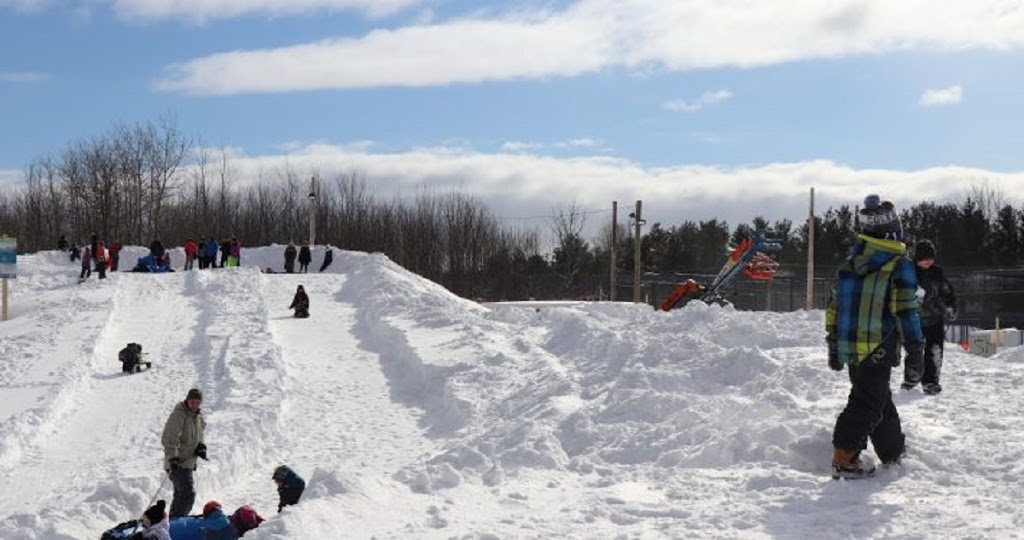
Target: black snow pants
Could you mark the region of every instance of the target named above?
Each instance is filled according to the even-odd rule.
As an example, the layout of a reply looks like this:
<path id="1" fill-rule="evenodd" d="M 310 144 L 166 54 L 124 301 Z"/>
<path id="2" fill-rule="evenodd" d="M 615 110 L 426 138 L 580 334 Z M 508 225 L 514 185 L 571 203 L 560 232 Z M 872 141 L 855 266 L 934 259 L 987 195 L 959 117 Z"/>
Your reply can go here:
<path id="1" fill-rule="evenodd" d="M 891 361 L 885 359 L 878 363 L 863 362 L 855 366 L 849 366 L 849 377 L 852 385 L 846 406 L 837 419 L 833 435 L 833 445 L 837 448 L 853 451 L 865 450 L 869 438 L 880 460 L 884 463 L 896 461 L 904 453 L 905 437 L 902 431 L 900 418 L 893 401 L 890 387 Z"/>
<path id="2" fill-rule="evenodd" d="M 187 516 L 191 511 L 195 501 L 196 496 L 194 484 L 193 470 L 179 467 L 174 467 L 167 473 L 173 484 L 173 499 L 168 513 L 169 517 Z"/>
<path id="3" fill-rule="evenodd" d="M 922 385 L 935 384 L 940 383 L 940 375 L 943 359 L 945 331 L 945 327 L 944 322 L 940 324 L 922 327 L 922 331 L 925 339 L 924 360 L 924 369 L 923 376 L 921 380 Z"/>

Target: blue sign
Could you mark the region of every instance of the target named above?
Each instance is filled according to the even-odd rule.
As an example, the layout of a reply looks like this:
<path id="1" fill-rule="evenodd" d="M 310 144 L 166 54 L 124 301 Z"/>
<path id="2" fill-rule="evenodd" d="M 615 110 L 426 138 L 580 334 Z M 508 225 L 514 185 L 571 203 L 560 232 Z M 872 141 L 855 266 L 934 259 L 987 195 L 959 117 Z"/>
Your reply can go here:
<path id="1" fill-rule="evenodd" d="M 0 279 L 16 278 L 17 243 L 15 238 L 10 238 L 4 237 L 0 239 Z"/>

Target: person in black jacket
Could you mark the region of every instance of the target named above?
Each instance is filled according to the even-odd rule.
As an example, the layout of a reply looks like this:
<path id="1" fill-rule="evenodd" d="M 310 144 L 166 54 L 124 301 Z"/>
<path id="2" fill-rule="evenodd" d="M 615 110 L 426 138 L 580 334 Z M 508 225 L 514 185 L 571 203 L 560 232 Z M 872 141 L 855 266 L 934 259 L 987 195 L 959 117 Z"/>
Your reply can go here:
<path id="1" fill-rule="evenodd" d="M 299 250 L 298 257 L 298 261 L 300 265 L 299 272 L 302 273 L 306 273 L 308 270 L 308 266 L 311 261 L 311 252 L 310 248 L 308 244 L 303 244 Z"/>
<path id="2" fill-rule="evenodd" d="M 330 245 L 327 245 L 325 254 L 323 262 L 318 272 L 323 272 L 332 264 L 333 258 L 333 253 L 332 249 Z"/>
<path id="3" fill-rule="evenodd" d="M 285 506 L 293 505 L 298 503 L 305 488 L 305 481 L 293 470 L 289 466 L 281 465 L 273 471 L 272 478 L 276 483 L 279 496 L 278 512 L 280 513 Z"/>
<path id="4" fill-rule="evenodd" d="M 933 243 L 927 240 L 922 240 L 915 245 L 914 250 L 918 288 L 917 294 L 922 331 L 925 339 L 924 370 L 921 382 L 924 393 L 930 395 L 941 393 L 940 379 L 945 337 L 945 323 L 955 320 L 957 316 L 957 304 L 954 289 L 944 275 L 942 268 L 935 265 L 936 249 Z M 917 384 L 905 378 L 900 387 L 906 390 L 913 389 Z"/>
<path id="5" fill-rule="evenodd" d="M 291 242 L 286 247 L 284 251 L 284 269 L 286 273 L 294 273 L 294 265 L 297 253 L 295 246 Z"/>
<path id="6" fill-rule="evenodd" d="M 289 308 L 295 310 L 294 317 L 299 318 L 309 318 L 309 299 L 302 285 L 299 285 Z"/>

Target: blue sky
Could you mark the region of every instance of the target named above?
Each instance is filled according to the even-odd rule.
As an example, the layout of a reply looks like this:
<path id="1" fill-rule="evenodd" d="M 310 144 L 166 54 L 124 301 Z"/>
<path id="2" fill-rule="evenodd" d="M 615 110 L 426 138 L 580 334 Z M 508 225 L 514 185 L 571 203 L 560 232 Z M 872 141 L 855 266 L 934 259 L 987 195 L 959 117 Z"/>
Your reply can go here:
<path id="1" fill-rule="evenodd" d="M 205 146 L 228 148 L 241 182 L 284 167 L 326 174 L 356 168 L 388 194 L 421 186 L 466 189 L 493 203 L 501 216 L 534 215 L 574 200 L 591 209 L 646 199 L 653 215 L 668 223 L 719 215 L 736 222 L 758 212 L 772 219 L 799 217 L 808 187 L 816 186 L 825 202 L 857 202 L 869 189 L 914 203 L 924 197 L 955 198 L 982 181 L 1013 195 L 1024 186 L 1024 114 L 1019 102 L 1024 79 L 1024 3 L 1004 0 L 937 3 L 923 0 L 861 1 L 589 0 L 521 3 L 401 0 L 0 0 L 0 178 L 15 183 L 26 164 L 77 139 L 101 135 L 114 125 L 174 115 L 180 128 Z"/>

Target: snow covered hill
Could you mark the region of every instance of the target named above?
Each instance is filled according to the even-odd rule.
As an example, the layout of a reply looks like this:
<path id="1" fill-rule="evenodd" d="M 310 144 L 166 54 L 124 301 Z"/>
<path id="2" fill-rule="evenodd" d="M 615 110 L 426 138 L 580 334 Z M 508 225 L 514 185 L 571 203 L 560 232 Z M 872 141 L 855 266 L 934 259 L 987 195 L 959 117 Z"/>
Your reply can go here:
<path id="1" fill-rule="evenodd" d="M 833 424 L 849 390 L 845 376 L 826 369 L 822 312 L 756 313 L 695 304 L 667 314 L 632 304 L 481 305 L 469 302 L 375 254 L 336 251 L 334 264 L 325 274 L 262 274 L 258 267 L 281 267 L 281 246 L 243 250 L 241 268 L 156 275 L 119 273 L 77 284 L 77 265 L 58 252 L 19 257 L 10 321 L 0 325 L 0 539 L 96 539 L 104 529 L 140 514 L 154 493 L 171 498 L 161 467 L 160 431 L 172 407 L 193 385 L 203 388 L 210 461 L 199 464 L 197 508 L 213 498 L 228 508 L 251 503 L 270 520 L 245 538 L 337 539 L 341 538 L 1017 538 L 1024 521 L 1024 431 L 1019 428 L 1024 414 L 1024 352 L 1011 349 L 989 359 L 973 357 L 948 344 L 942 395 L 928 398 L 917 391 L 896 394 L 910 449 L 904 464 L 865 481 L 832 481 L 828 475 Z M 301 503 L 278 515 L 271 471 L 282 462 L 295 468 L 309 483 Z M 154 369 L 122 376 L 116 352 L 131 340 L 142 344 Z M 287 307 L 298 284 L 310 294 L 312 318 L 295 320 Z M 131 247 L 124 261 L 142 253 Z"/>

